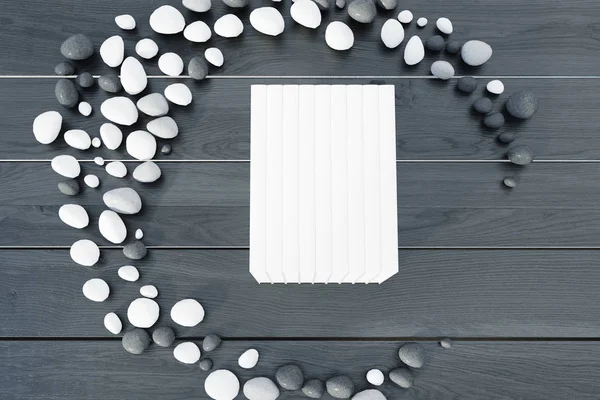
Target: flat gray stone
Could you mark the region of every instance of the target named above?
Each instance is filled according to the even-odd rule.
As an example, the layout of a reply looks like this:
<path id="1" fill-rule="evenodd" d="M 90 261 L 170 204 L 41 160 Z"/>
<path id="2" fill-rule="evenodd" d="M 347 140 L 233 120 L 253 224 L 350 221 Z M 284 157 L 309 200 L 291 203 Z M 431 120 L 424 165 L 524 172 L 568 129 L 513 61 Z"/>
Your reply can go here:
<path id="1" fill-rule="evenodd" d="M 498 129 L 504 125 L 505 121 L 504 115 L 501 113 L 494 113 L 486 115 L 483 122 L 486 127 L 492 129 Z"/>
<path id="2" fill-rule="evenodd" d="M 152 335 L 152 339 L 154 343 L 161 347 L 170 347 L 174 342 L 176 337 L 173 329 L 169 327 L 159 327 L 153 331 Z"/>
<path id="3" fill-rule="evenodd" d="M 76 87 L 72 80 L 66 79 L 59 79 L 55 86 L 55 95 L 59 103 L 63 106 L 67 108 L 71 108 L 75 107 L 78 103 L 79 99 L 79 95 Z"/>
<path id="4" fill-rule="evenodd" d="M 393 10 L 397 7 L 398 1 L 399 0 L 377 0 L 377 5 L 386 10 Z"/>
<path id="5" fill-rule="evenodd" d="M 61 46 L 60 50 L 63 55 L 68 59 L 73 60 L 84 60 L 88 58 L 92 55 L 94 51 L 94 47 L 92 43 L 88 37 L 82 34 L 75 34 L 64 41 Z"/>
<path id="6" fill-rule="evenodd" d="M 202 348 L 205 352 L 210 352 L 216 349 L 221 343 L 221 339 L 218 335 L 214 334 L 209 334 L 203 339 Z"/>
<path id="7" fill-rule="evenodd" d="M 462 45 L 462 43 L 457 41 L 448 41 L 446 45 L 446 52 L 450 54 L 457 54 L 461 51 Z"/>
<path id="8" fill-rule="evenodd" d="M 80 187 L 77 181 L 73 180 L 67 180 L 58 183 L 58 188 L 60 192 L 66 195 L 71 196 L 75 196 L 75 195 L 79 194 L 80 188 Z"/>
<path id="9" fill-rule="evenodd" d="M 277 382 L 283 389 L 290 390 L 298 390 L 302 387 L 304 380 L 304 376 L 300 368 L 296 365 L 292 364 L 288 364 L 278 368 L 276 372 L 275 377 Z"/>
<path id="10" fill-rule="evenodd" d="M 192 58 L 188 64 L 188 75 L 192 78 L 196 80 L 204 80 L 208 73 L 208 66 L 204 58 L 199 56 L 197 56 Z"/>
<path id="11" fill-rule="evenodd" d="M 416 343 L 409 343 L 404 345 L 400 348 L 398 353 L 401 361 L 405 364 L 413 368 L 421 368 L 425 363 L 425 354 L 422 346 Z"/>
<path id="12" fill-rule="evenodd" d="M 463 45 L 461 49 L 461 57 L 465 63 L 471 66 L 478 66 L 482 65 L 486 62 L 491 58 L 493 52 L 491 47 L 486 43 L 482 41 L 476 40 L 470 40 Z"/>
<path id="13" fill-rule="evenodd" d="M 242 8 L 247 6 L 249 2 L 248 0 L 223 0 L 223 3 L 228 6 L 234 8 Z"/>
<path id="14" fill-rule="evenodd" d="M 493 107 L 493 105 L 492 101 L 488 98 L 479 98 L 473 103 L 473 107 L 476 112 L 483 114 L 487 114 L 492 111 Z"/>
<path id="15" fill-rule="evenodd" d="M 517 182 L 514 177 L 508 176 L 504 178 L 503 183 L 506 187 L 511 188 L 511 189 L 516 187 L 517 186 Z"/>
<path id="16" fill-rule="evenodd" d="M 534 157 L 533 151 L 527 146 L 519 145 L 512 148 L 508 150 L 508 158 L 511 163 L 522 166 L 527 165 L 533 161 Z"/>
<path id="17" fill-rule="evenodd" d="M 506 109 L 510 115 L 516 118 L 523 119 L 527 119 L 531 117 L 536 111 L 538 106 L 538 101 L 536 96 L 531 92 L 524 91 L 520 91 L 515 93 L 511 95 L 506 103 Z"/>
<path id="18" fill-rule="evenodd" d="M 425 48 L 430 51 L 437 52 L 438 52 L 444 49 L 445 45 L 445 41 L 443 37 L 439 35 L 435 35 L 430 37 L 425 41 Z"/>
<path id="19" fill-rule="evenodd" d="M 56 65 L 54 69 L 55 73 L 58 75 L 66 76 L 67 75 L 72 75 L 75 73 L 75 69 L 72 63 L 68 62 L 67 60 Z"/>
<path id="20" fill-rule="evenodd" d="M 171 145 L 170 144 L 166 144 L 162 146 L 161 151 L 162 154 L 169 155 L 171 153 L 172 149 Z"/>
<path id="21" fill-rule="evenodd" d="M 83 72 L 76 77 L 75 81 L 80 87 L 84 88 L 88 88 L 93 86 L 94 84 L 94 79 L 91 73 L 87 72 Z"/>
<path id="22" fill-rule="evenodd" d="M 515 139 L 516 138 L 514 133 L 506 131 L 507 132 L 503 132 L 498 136 L 498 140 L 503 143 L 506 144 L 512 143 Z"/>
<path id="23" fill-rule="evenodd" d="M 111 93 L 118 93 L 123 90 L 119 77 L 111 74 L 112 75 L 103 75 L 98 78 L 98 84 L 100 88 L 106 92 Z"/>
<path id="24" fill-rule="evenodd" d="M 354 385 L 352 381 L 349 377 L 345 376 L 337 376 L 331 378 L 326 381 L 326 385 L 327 393 L 331 396 L 338 399 L 347 399 L 351 397 L 354 392 Z"/>
<path id="25" fill-rule="evenodd" d="M 199 362 L 199 368 L 203 371 L 207 372 L 211 370 L 213 366 L 213 363 L 211 359 L 204 359 Z"/>
<path id="26" fill-rule="evenodd" d="M 442 80 L 447 80 L 453 77 L 455 72 L 453 66 L 449 62 L 445 61 L 435 61 L 430 68 L 432 75 Z"/>
<path id="27" fill-rule="evenodd" d="M 457 87 L 461 92 L 466 93 L 470 93 L 474 92 L 477 88 L 477 81 L 475 78 L 466 76 L 458 79 Z"/>
<path id="28" fill-rule="evenodd" d="M 335 3 L 336 7 L 340 9 L 341 9 L 345 8 L 346 4 L 346 0 L 336 0 Z"/>
<path id="29" fill-rule="evenodd" d="M 143 242 L 137 240 L 124 246 L 123 250 L 123 254 L 129 259 L 138 260 L 143 258 L 147 255 L 147 251 L 146 247 Z"/>
<path id="30" fill-rule="evenodd" d="M 392 382 L 399 386 L 403 388 L 408 388 L 412 387 L 414 379 L 412 372 L 407 368 L 397 368 L 389 372 L 389 377 Z"/>
<path id="31" fill-rule="evenodd" d="M 325 384 L 321 380 L 317 379 L 310 379 L 305 382 L 302 388 L 302 391 L 304 394 L 306 396 L 313 399 L 320 399 L 324 395 L 325 391 Z"/>
<path id="32" fill-rule="evenodd" d="M 349 16 L 356 21 L 362 23 L 371 23 L 375 18 L 377 14 L 376 8 L 372 0 L 354 0 L 347 6 L 347 11 Z"/>
<path id="33" fill-rule="evenodd" d="M 128 331 L 123 335 L 122 342 L 124 349 L 130 353 L 135 354 L 142 354 L 148 347 L 150 343 L 150 338 L 147 332 L 142 329 L 137 328 L 132 330 Z"/>

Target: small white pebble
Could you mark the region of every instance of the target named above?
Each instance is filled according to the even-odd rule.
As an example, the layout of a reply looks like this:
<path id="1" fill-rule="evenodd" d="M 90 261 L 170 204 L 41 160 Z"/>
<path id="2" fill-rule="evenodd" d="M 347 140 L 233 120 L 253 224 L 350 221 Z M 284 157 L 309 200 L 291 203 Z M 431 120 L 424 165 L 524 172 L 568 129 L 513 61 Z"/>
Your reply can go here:
<path id="1" fill-rule="evenodd" d="M 131 15 L 127 14 L 123 14 L 116 17 L 115 18 L 115 22 L 119 28 L 123 29 L 124 30 L 131 30 L 135 29 L 136 25 L 136 21 L 135 20 Z"/>
<path id="2" fill-rule="evenodd" d="M 450 35 L 453 31 L 453 27 L 452 23 L 449 19 L 445 17 L 440 17 L 436 22 L 436 26 L 439 31 L 447 35 Z"/>
<path id="3" fill-rule="evenodd" d="M 136 45 L 135 50 L 137 54 L 141 57 L 145 59 L 150 59 L 154 57 L 158 54 L 159 49 L 157 44 L 153 40 L 148 38 L 144 38 L 139 41 Z"/>
<path id="4" fill-rule="evenodd" d="M 120 333 L 122 329 L 122 323 L 120 319 L 115 313 L 111 312 L 111 313 L 106 314 L 104 318 L 104 325 L 107 330 L 111 333 L 116 335 Z"/>
<path id="5" fill-rule="evenodd" d="M 94 159 L 94 163 L 100 166 L 103 166 L 104 164 L 105 163 L 103 158 L 101 157 L 95 157 Z"/>
<path id="6" fill-rule="evenodd" d="M 126 281 L 133 282 L 137 281 L 138 280 L 140 275 L 138 269 L 134 266 L 130 265 L 126 265 L 121 267 L 118 269 L 118 274 L 120 278 Z"/>
<path id="7" fill-rule="evenodd" d="M 255 349 L 250 349 L 246 351 L 239 357 L 238 361 L 238 365 L 243 368 L 246 369 L 251 369 L 255 367 L 258 362 L 259 358 L 259 354 L 257 350 Z"/>
<path id="8" fill-rule="evenodd" d="M 224 57 L 222 53 L 219 49 L 215 47 L 207 48 L 204 54 L 206 60 L 211 64 L 217 67 L 221 67 L 223 65 L 224 61 Z"/>
<path id="9" fill-rule="evenodd" d="M 384 375 L 382 371 L 378 369 L 372 369 L 367 372 L 366 377 L 367 381 L 373 385 L 378 386 L 382 385 L 383 384 L 385 379 Z"/>
<path id="10" fill-rule="evenodd" d="M 419 19 L 418 17 L 417 23 L 418 27 L 422 27 L 421 28 L 426 26 L 428 22 L 428 19 L 424 17 L 420 17 Z"/>
<path id="11" fill-rule="evenodd" d="M 78 110 L 82 115 L 86 116 L 86 117 L 90 115 L 92 111 L 92 109 L 91 105 L 87 102 L 83 101 L 84 102 L 80 102 L 78 106 Z"/>
<path id="12" fill-rule="evenodd" d="M 413 20 L 413 15 L 411 11 L 407 10 L 402 10 L 398 15 L 398 20 L 402 23 L 408 24 L 409 23 Z"/>
<path id="13" fill-rule="evenodd" d="M 142 230 L 141 229 L 137 229 L 135 233 L 135 238 L 139 240 L 143 238 L 144 235 Z"/>
<path id="14" fill-rule="evenodd" d="M 145 297 L 153 299 L 157 297 L 158 296 L 158 292 L 157 288 L 153 285 L 145 285 L 140 288 L 140 294 Z"/>
<path id="15" fill-rule="evenodd" d="M 102 144 L 101 140 L 97 137 L 94 137 L 91 143 L 93 147 L 98 148 L 102 145 Z"/>
<path id="16" fill-rule="evenodd" d="M 440 341 L 441 348 L 442 347 L 448 349 L 452 347 L 452 340 L 448 338 L 445 338 Z"/>
<path id="17" fill-rule="evenodd" d="M 98 187 L 100 183 L 99 178 L 95 175 L 91 174 L 84 176 L 84 181 L 86 185 L 92 188 L 96 188 Z"/>
<path id="18" fill-rule="evenodd" d="M 118 178 L 122 178 L 126 176 L 127 174 L 127 169 L 124 163 L 120 161 L 115 161 L 108 163 L 105 168 L 107 173 L 112 176 Z"/>
<path id="19" fill-rule="evenodd" d="M 503 93 L 504 91 L 504 87 L 503 83 L 499 80 L 493 80 L 489 82 L 488 82 L 486 86 L 486 88 L 490 93 L 498 95 Z"/>

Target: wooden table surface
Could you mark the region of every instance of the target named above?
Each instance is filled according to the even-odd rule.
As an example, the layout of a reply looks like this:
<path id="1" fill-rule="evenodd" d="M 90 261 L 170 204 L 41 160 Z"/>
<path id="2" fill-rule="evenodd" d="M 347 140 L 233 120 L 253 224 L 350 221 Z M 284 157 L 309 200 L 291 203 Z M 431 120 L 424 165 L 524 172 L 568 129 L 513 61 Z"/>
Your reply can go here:
<path id="1" fill-rule="evenodd" d="M 119 280 L 116 270 L 127 262 L 120 249 L 100 237 L 96 220 L 104 208 L 100 194 L 123 184 L 137 189 L 144 201 L 142 213 L 124 218 L 131 234 L 141 227 L 150 255 L 135 264 L 141 270 L 140 284 L 155 284 L 160 292 L 161 324 L 170 324 L 169 310 L 177 300 L 191 296 L 202 302 L 208 315 L 196 328 L 176 328 L 179 340 L 199 340 L 213 332 L 225 337 L 223 347 L 209 355 L 217 367 L 231 368 L 243 380 L 258 376 L 274 376 L 275 368 L 290 361 L 300 364 L 307 377 L 327 378 L 340 372 L 350 375 L 358 388 L 368 388 L 364 375 L 373 366 L 387 371 L 400 365 L 396 350 L 405 342 L 422 342 L 429 360 L 416 374 L 415 386 L 405 391 L 388 382 L 381 389 L 390 399 L 471 400 L 481 399 L 577 400 L 600 399 L 600 139 L 599 122 L 600 1 L 511 0 L 404 0 L 394 12 L 382 12 L 368 27 L 352 23 L 356 44 L 350 52 L 334 53 L 323 41 L 327 21 L 348 19 L 346 11 L 330 10 L 315 32 L 299 26 L 289 17 L 289 0 L 279 5 L 287 23 L 284 35 L 274 38 L 256 33 L 248 22 L 249 10 L 269 2 L 252 0 L 248 10 L 237 11 L 246 26 L 241 38 L 213 38 L 206 44 L 191 44 L 181 36 L 162 37 L 149 30 L 148 17 L 157 6 L 167 3 L 180 8 L 189 22 L 199 18 L 210 24 L 229 10 L 218 0 L 206 16 L 185 10 L 178 0 L 0 1 L 0 398 L 4 400 L 207 399 L 202 386 L 206 375 L 197 367 L 176 363 L 171 350 L 153 347 L 140 357 L 124 352 L 119 339 L 103 328 L 103 315 L 114 310 L 125 323 L 127 307 L 141 286 Z M 384 83 L 396 85 L 398 208 L 400 273 L 381 285 L 257 285 L 248 271 L 250 85 L 256 83 Z M 97 87 L 80 92 L 95 109 L 89 119 L 58 106 L 54 94 L 54 65 L 63 60 L 58 47 L 74 32 L 89 35 L 97 50 L 104 39 L 118 33 L 125 38 L 126 55 L 134 55 L 135 42 L 144 37 L 155 38 L 162 52 L 175 51 L 186 61 L 213 45 L 224 52 L 225 65 L 202 82 L 161 76 L 155 59 L 143 63 L 151 77 L 147 91 L 161 91 L 172 82 L 186 82 L 195 97 L 190 107 L 170 107 L 181 130 L 170 155 L 156 155 L 164 175 L 156 184 L 139 184 L 130 177 L 136 163 L 124 150 L 93 149 L 83 152 L 69 148 L 62 139 L 47 147 L 36 142 L 30 128 L 35 115 L 48 110 L 61 110 L 68 128 L 82 128 L 95 137 L 103 121 L 98 107 L 109 96 Z M 453 40 L 483 39 L 495 49 L 491 61 L 479 68 L 469 68 L 453 55 L 429 53 L 421 64 L 410 69 L 401 61 L 405 42 L 396 50 L 385 49 L 378 36 L 383 22 L 405 8 L 430 20 L 423 30 L 412 23 L 406 33 L 426 38 L 434 34 L 436 18 L 444 15 L 454 22 Z M 539 111 L 528 122 L 509 122 L 501 129 L 517 134 L 515 143 L 531 146 L 537 161 L 523 169 L 506 163 L 507 149 L 470 109 L 472 102 L 483 95 L 486 81 L 501 77 L 507 90 L 493 101 L 499 112 L 508 96 L 518 90 L 532 90 L 540 99 Z M 99 174 L 100 189 L 85 188 L 78 198 L 67 198 L 55 188 L 60 177 L 51 170 L 49 161 L 58 154 L 71 154 L 82 160 L 83 172 Z M 429 79 L 429 67 L 435 59 L 452 60 L 458 74 L 478 77 L 479 89 L 470 96 L 456 91 L 456 79 L 446 82 Z M 85 236 L 102 246 L 101 262 L 92 269 L 78 266 L 69 259 L 69 245 Z M 86 207 L 93 222 L 81 232 L 65 226 L 57 216 L 59 206 L 73 201 Z M 82 297 L 81 285 L 93 276 L 107 280 L 113 293 L 105 303 L 93 303 Z M 91 161 L 96 156 L 125 161 L 130 173 L 123 181 L 109 176 Z M 254 370 L 242 371 L 235 360 L 250 347 L 260 350 L 261 360 Z M 97 53 L 89 60 L 78 63 L 78 70 L 100 75 L 110 71 Z M 112 19 L 123 12 L 135 16 L 139 28 L 131 32 L 120 31 Z M 510 191 L 501 184 L 506 175 L 516 176 L 520 186 Z M 452 349 L 442 349 L 437 341 L 445 336 L 455 340 Z M 280 399 L 303 399 L 301 392 L 285 392 Z M 148 119 L 142 118 L 132 129 L 143 127 Z"/>

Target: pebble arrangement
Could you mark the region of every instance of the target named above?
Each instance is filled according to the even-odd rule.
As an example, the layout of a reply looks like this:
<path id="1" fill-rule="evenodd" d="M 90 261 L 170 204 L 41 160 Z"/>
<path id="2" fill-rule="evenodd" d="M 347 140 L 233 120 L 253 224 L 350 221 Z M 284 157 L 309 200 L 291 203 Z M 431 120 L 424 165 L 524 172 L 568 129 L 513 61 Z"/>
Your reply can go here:
<path id="1" fill-rule="evenodd" d="M 169 115 L 169 102 L 184 107 L 193 101 L 192 91 L 183 83 L 170 84 L 162 93 L 151 93 L 134 100 L 117 94 L 123 91 L 134 97 L 146 89 L 148 81 L 144 66 L 134 55 L 125 56 L 125 42 L 119 34 L 103 41 L 99 50 L 102 61 L 112 68 L 120 68 L 120 74 L 100 76 L 98 86 L 114 96 L 101 103 L 100 112 L 108 121 L 99 128 L 99 139 L 80 129 L 69 129 L 62 136 L 70 147 L 83 151 L 103 145 L 110 150 L 116 150 L 124 143 L 128 154 L 141 162 L 132 172 L 133 179 L 142 183 L 152 183 L 161 178 L 160 167 L 152 161 L 158 150 L 157 139 L 174 139 L 179 133 L 178 124 Z M 250 400 L 276 400 L 282 391 L 301 391 L 308 398 L 319 399 L 326 392 L 336 399 L 379 400 L 387 398 L 378 389 L 372 388 L 357 393 L 351 378 L 341 375 L 326 380 L 306 379 L 300 365 L 288 364 L 275 370 L 274 381 L 267 377 L 256 377 L 244 383 L 242 393 Z M 177 337 L 171 326 L 154 327 L 159 318 L 158 289 L 152 283 L 139 287 L 140 297 L 132 300 L 127 311 L 127 320 L 132 327 L 122 335 L 122 347 L 131 354 L 141 354 L 153 343 L 160 347 L 172 347 Z M 434 24 L 440 33 L 423 40 L 416 34 L 408 39 L 403 54 L 406 65 L 416 65 L 424 61 L 425 51 L 458 54 L 468 66 L 479 66 L 487 62 L 493 54 L 491 46 L 480 40 L 470 40 L 465 43 L 446 40 L 454 31 L 453 22 L 442 16 Z M 149 24 L 156 33 L 167 35 L 182 34 L 189 42 L 204 43 L 214 34 L 227 38 L 237 37 L 244 32 L 244 23 L 234 14 L 222 15 L 211 28 L 201 20 L 187 24 L 181 12 L 173 6 L 163 5 L 150 14 Z M 106 191 L 101 198 L 108 209 L 102 212 L 98 220 L 99 233 L 112 244 L 124 244 L 128 230 L 122 217 L 139 213 L 142 208 L 142 200 L 137 192 L 128 186 Z M 398 366 L 387 373 L 389 380 L 404 390 L 413 386 L 415 372 L 426 364 L 426 353 L 418 343 L 408 343 L 399 348 Z M 96 80 L 89 72 L 80 72 L 74 80 L 62 78 L 56 82 L 55 95 L 59 104 L 67 108 L 77 108 L 81 115 L 88 117 L 93 111 L 89 103 L 81 100 L 78 88 L 90 88 Z M 214 362 L 201 354 L 215 351 L 222 343 L 218 335 L 210 334 L 205 337 L 200 348 L 195 342 L 180 342 L 173 348 L 173 357 L 182 364 L 198 364 L 201 371 L 211 371 Z M 56 75 L 73 75 L 76 71 L 73 61 L 86 60 L 94 54 L 94 45 L 83 33 L 66 38 L 59 49 L 66 60 L 55 66 Z M 205 392 L 214 400 L 232 400 L 238 396 L 241 386 L 239 379 L 230 370 L 220 369 L 211 372 L 205 380 Z M 59 191 L 67 196 L 77 196 L 81 190 L 77 179 L 83 173 L 80 163 L 71 155 L 59 155 L 52 160 L 51 168 L 65 179 L 58 184 Z M 472 105 L 475 112 L 483 114 L 483 123 L 488 129 L 497 130 L 505 124 L 504 112 L 493 112 L 493 98 L 503 93 L 506 86 L 499 80 L 492 80 L 485 85 L 489 96 L 478 99 Z M 331 7 L 330 0 L 295 0 L 290 9 L 291 19 L 310 30 L 322 24 L 322 11 Z M 285 29 L 285 21 L 278 9 L 271 7 L 258 7 L 249 14 L 249 22 L 256 31 L 268 36 L 279 36 Z M 205 317 L 205 308 L 195 299 L 181 299 L 170 309 L 172 323 L 185 327 L 196 327 Z M 51 144 L 59 137 L 62 127 L 62 115 L 55 111 L 47 111 L 36 117 L 33 123 L 33 134 L 40 144 Z M 360 23 L 371 23 L 377 15 L 377 7 L 390 11 L 397 7 L 398 0 L 354 0 L 346 7 L 349 17 Z M 412 11 L 402 10 L 397 18 L 386 20 L 381 29 L 381 40 L 388 49 L 396 49 L 405 39 L 404 26 L 414 21 Z M 220 49 L 211 46 L 200 56 L 193 57 L 187 64 L 188 75 L 195 80 L 205 80 L 211 65 L 218 68 L 224 64 L 224 56 Z M 510 95 L 504 109 L 512 119 L 529 119 L 538 107 L 538 99 L 530 92 L 520 91 Z M 325 41 L 332 50 L 345 51 L 354 46 L 354 32 L 343 21 L 331 21 L 325 31 Z M 70 256 L 75 263 L 88 267 L 94 266 L 100 258 L 100 249 L 92 240 L 82 238 L 71 245 Z M 85 207 L 67 202 L 59 210 L 59 219 L 72 228 L 83 229 L 89 225 L 90 219 Z M 177 53 L 165 52 L 158 57 L 157 63 L 161 72 L 168 76 L 180 76 L 186 67 L 184 61 Z M 92 278 L 82 286 L 83 295 L 93 302 L 104 302 L 112 292 L 104 279 Z M 124 245 L 122 254 L 132 261 L 146 257 L 147 249 L 143 242 L 144 233 L 137 228 L 134 240 Z M 518 145 L 510 148 L 508 158 L 511 163 L 523 166 L 529 164 L 535 156 L 529 147 Z M 107 174 L 119 180 L 128 174 L 127 166 L 118 160 L 106 163 L 100 156 L 93 161 L 104 168 Z M 159 46 L 150 38 L 143 38 L 134 47 L 138 57 L 148 60 L 158 56 Z M 431 74 L 442 80 L 454 78 L 455 70 L 450 61 L 438 60 L 431 65 Z M 249 349 L 239 356 L 238 363 L 241 368 L 250 370 L 260 362 L 259 350 Z M 121 334 L 124 324 L 116 313 L 108 312 L 104 318 L 104 326 L 112 334 Z M 118 270 L 118 277 L 132 284 L 140 279 L 140 272 L 134 265 L 123 265 Z M 183 7 L 202 14 L 211 8 L 211 0 L 182 0 Z M 115 16 L 115 24 L 124 31 L 136 29 L 136 20 L 130 14 Z M 366 381 L 376 388 L 385 382 L 385 373 L 373 367 L 365 375 Z M 477 80 L 471 77 L 461 77 L 457 83 L 458 90 L 469 95 L 477 89 Z M 139 113 L 153 117 L 144 130 L 136 130 L 124 135 L 122 128 L 138 122 Z M 82 181 L 90 188 L 99 188 L 101 179 L 95 175 L 87 174 Z M 247 7 L 248 0 L 222 0 L 231 8 Z M 515 140 L 514 134 L 502 131 L 497 140 L 507 144 Z M 509 188 L 517 187 L 515 177 L 505 177 L 502 183 Z M 415 24 L 421 28 L 428 24 L 428 18 L 420 16 Z M 168 156 L 173 147 L 165 143 L 159 150 Z M 451 339 L 442 339 L 440 346 L 447 349 L 452 347 Z M 335 0 L 336 7 L 345 9 L 346 0 Z M 148 328 L 154 328 L 150 337 Z"/>

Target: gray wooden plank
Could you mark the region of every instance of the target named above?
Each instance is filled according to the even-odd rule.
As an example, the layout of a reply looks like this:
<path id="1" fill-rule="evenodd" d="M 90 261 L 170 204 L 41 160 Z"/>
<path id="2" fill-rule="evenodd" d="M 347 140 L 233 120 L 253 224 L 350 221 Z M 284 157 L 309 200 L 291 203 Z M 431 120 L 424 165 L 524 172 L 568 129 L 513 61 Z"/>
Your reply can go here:
<path id="1" fill-rule="evenodd" d="M 505 158 L 507 147 L 496 140 L 497 135 L 504 130 L 512 132 L 518 137 L 516 143 L 529 145 L 541 159 L 588 159 L 599 160 L 600 139 L 593 124 L 599 117 L 595 104 L 600 80 L 505 80 L 506 92 L 494 100 L 497 111 L 501 111 L 508 96 L 521 88 L 532 90 L 540 99 L 539 110 L 533 118 L 525 122 L 509 120 L 505 127 L 495 133 L 482 126 L 482 118 L 471 110 L 472 102 L 484 94 L 486 81 L 481 81 L 477 92 L 467 97 L 456 90 L 456 81 L 442 83 L 437 81 L 392 79 L 380 80 L 363 79 L 355 80 L 294 80 L 234 79 L 230 80 L 212 80 L 197 84 L 186 81 L 193 91 L 195 99 L 189 107 L 171 106 L 171 114 L 180 126 L 180 135 L 172 141 L 173 151 L 168 157 L 158 153 L 157 159 L 213 160 L 234 159 L 249 159 L 250 135 L 250 85 L 260 83 L 336 83 L 349 84 L 388 83 L 396 86 L 397 158 L 403 160 L 423 159 L 428 160 L 499 160 Z M 130 158 L 125 153 L 124 144 L 117 152 L 102 148 L 83 152 L 70 149 L 61 137 L 53 145 L 45 146 L 36 142 L 31 131 L 31 123 L 39 113 L 49 110 L 59 110 L 65 118 L 65 129 L 80 128 L 97 137 L 100 126 L 106 121 L 99 112 L 101 103 L 109 96 L 98 88 L 82 91 L 82 98 L 89 102 L 95 110 L 90 117 L 81 116 L 76 110 L 67 110 L 58 105 L 54 96 L 54 80 L 2 80 L 0 86 L 0 118 L 3 122 L 0 138 L 0 159 L 49 159 L 66 151 L 88 159 L 98 156 L 109 158 Z M 161 91 L 174 80 L 151 80 L 148 91 Z M 126 134 L 136 129 L 144 129 L 149 118 L 143 117 L 133 127 L 123 129 Z"/>
<path id="2" fill-rule="evenodd" d="M 401 400 L 432 399 L 447 400 L 458 399 L 473 400 L 499 398 L 510 400 L 529 399 L 533 400 L 596 399 L 600 388 L 597 377 L 600 372 L 599 352 L 597 342 L 525 342 L 521 343 L 501 342 L 486 343 L 474 342 L 456 342 L 451 349 L 445 350 L 435 343 L 425 342 L 423 344 L 429 358 L 425 367 L 414 371 L 415 381 L 412 389 L 401 389 L 388 380 L 379 388 L 388 399 Z M 144 354 L 135 357 L 125 353 L 119 342 L 76 341 L 62 342 L 9 342 L 0 342 L 0 396 L 6 400 L 53 399 L 60 400 L 121 398 L 136 399 L 158 398 L 168 400 L 209 400 L 204 390 L 205 373 L 196 366 L 179 365 L 173 358 L 170 349 L 153 348 Z M 392 342 L 243 342 L 226 342 L 211 356 L 216 368 L 231 368 L 243 383 L 253 377 L 266 376 L 273 379 L 276 367 L 291 362 L 299 364 L 308 378 L 326 379 L 340 373 L 348 375 L 354 382 L 357 390 L 369 388 L 363 374 L 375 365 L 386 372 L 401 365 L 396 352 L 402 343 Z M 253 370 L 243 370 L 237 366 L 237 357 L 249 347 L 256 347 L 262 355 L 258 364 Z M 301 392 L 282 392 L 279 400 L 306 399 Z M 245 399 L 241 393 L 236 399 Z M 333 399 L 328 394 L 323 399 Z"/>
<path id="3" fill-rule="evenodd" d="M 173 37 L 162 37 L 151 32 L 147 20 L 154 8 L 166 2 L 157 0 L 141 2 L 132 0 L 90 1 L 83 4 L 69 0 L 58 0 L 50 4 L 41 0 L 32 0 L 25 6 L 18 2 L 5 1 L 3 5 L 3 21 L 0 39 L 6 51 L 0 62 L 0 74 L 52 74 L 54 64 L 60 62 L 59 44 L 71 34 L 80 32 L 89 35 L 97 49 L 105 38 L 115 34 L 123 34 L 127 40 L 126 52 L 131 55 L 136 41 L 145 36 L 157 40 L 162 51 L 174 51 L 181 54 L 186 61 L 209 46 L 216 45 L 224 51 L 226 62 L 223 70 L 214 73 L 230 75 L 368 75 L 429 74 L 429 64 L 441 56 L 428 54 L 426 61 L 412 69 L 400 62 L 404 44 L 394 51 L 386 50 L 379 37 L 380 28 L 386 18 L 395 17 L 402 8 L 410 9 L 418 16 L 426 16 L 431 22 L 425 29 L 419 30 L 414 22 L 408 27 L 407 36 L 418 34 L 425 39 L 434 33 L 434 21 L 440 16 L 447 16 L 454 22 L 455 30 L 451 37 L 456 40 L 482 39 L 489 42 L 494 48 L 494 56 L 488 64 L 478 69 L 469 69 L 456 59 L 458 72 L 511 75 L 579 75 L 596 74 L 599 45 L 594 35 L 595 17 L 600 11 L 599 3 L 585 0 L 562 2 L 535 0 L 524 3 L 518 0 L 464 0 L 450 5 L 442 0 L 427 1 L 407 0 L 394 12 L 380 12 L 376 22 L 365 26 L 355 23 L 351 24 L 356 40 L 354 48 L 346 53 L 337 53 L 327 47 L 324 41 L 325 28 L 330 20 L 349 20 L 345 10 L 333 10 L 324 14 L 323 23 L 314 31 L 303 28 L 293 22 L 289 16 L 289 3 L 280 6 L 286 19 L 286 32 L 276 39 L 258 34 L 249 24 L 248 13 L 260 3 L 253 2 L 252 7 L 238 12 L 245 24 L 245 30 L 240 38 L 230 40 L 214 37 L 206 44 L 190 44 L 180 35 Z M 113 21 L 114 16 L 126 11 L 138 19 L 138 28 L 132 32 L 121 32 Z M 201 18 L 209 23 L 230 10 L 217 1 L 206 17 L 184 12 L 188 21 Z M 91 61 L 82 64 L 86 68 L 102 74 L 107 70 L 97 54 Z M 150 72 L 157 72 L 156 61 L 148 63 Z M 179 2 L 169 2 L 183 9 Z"/>
<path id="4" fill-rule="evenodd" d="M 70 260 L 68 250 L 0 250 L 0 309 L 0 337 L 106 337 L 111 335 L 103 328 L 103 316 L 109 312 L 116 312 L 128 328 L 126 310 L 142 285 L 153 284 L 158 287 L 161 317 L 157 325 L 172 324 L 168 312 L 175 302 L 188 297 L 196 298 L 205 306 L 206 319 L 195 328 L 176 327 L 180 336 L 200 336 L 213 332 L 228 337 L 394 338 L 399 337 L 597 337 L 600 326 L 600 295 L 597 289 L 600 273 L 597 267 L 598 251 L 568 250 L 403 250 L 399 251 L 400 273 L 380 285 L 259 285 L 248 272 L 248 250 L 150 250 L 146 259 L 132 263 L 139 268 L 142 277 L 135 283 L 124 282 L 117 275 L 118 266 L 131 263 L 119 250 L 104 250 L 99 265 L 90 269 L 77 266 Z M 80 291 L 85 281 L 95 277 L 105 279 L 111 288 L 111 296 L 103 303 L 89 302 Z"/>

